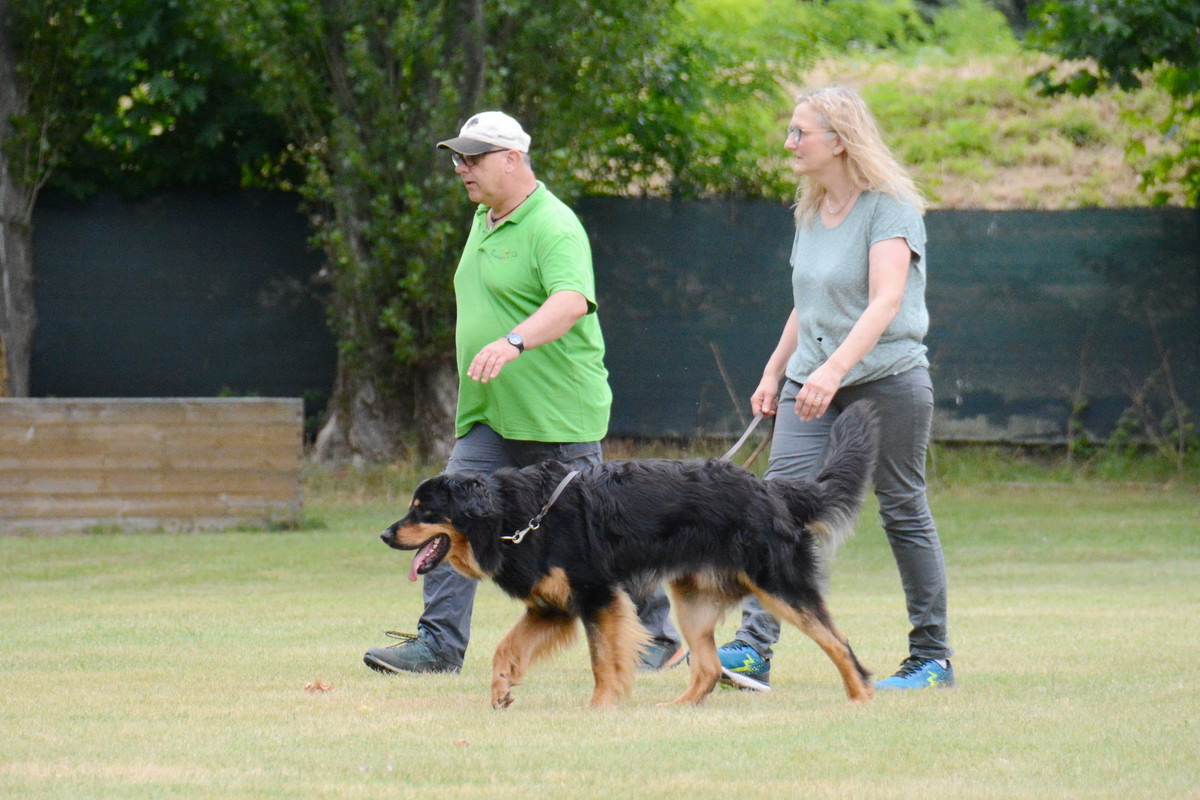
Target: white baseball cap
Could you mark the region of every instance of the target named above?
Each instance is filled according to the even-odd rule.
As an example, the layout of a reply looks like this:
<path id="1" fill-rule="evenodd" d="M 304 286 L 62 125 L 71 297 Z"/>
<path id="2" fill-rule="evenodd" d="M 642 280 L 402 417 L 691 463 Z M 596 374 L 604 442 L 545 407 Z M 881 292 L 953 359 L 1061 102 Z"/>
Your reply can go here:
<path id="1" fill-rule="evenodd" d="M 486 111 L 474 115 L 463 125 L 458 137 L 442 141 L 437 144 L 438 148 L 449 149 L 464 155 L 477 155 L 498 148 L 528 152 L 531 142 L 530 137 L 515 119 L 501 111 Z"/>

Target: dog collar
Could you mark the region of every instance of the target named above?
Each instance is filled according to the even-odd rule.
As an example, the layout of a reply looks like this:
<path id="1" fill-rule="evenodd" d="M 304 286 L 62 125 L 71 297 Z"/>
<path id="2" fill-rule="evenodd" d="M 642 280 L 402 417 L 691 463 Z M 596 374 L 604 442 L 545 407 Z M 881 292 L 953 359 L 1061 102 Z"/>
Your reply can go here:
<path id="1" fill-rule="evenodd" d="M 558 484 L 545 504 L 537 514 L 532 518 L 527 527 L 509 536 L 500 537 L 504 540 L 511 541 L 515 544 L 520 544 L 526 534 L 539 528 L 542 520 L 570 482 L 580 474 L 580 470 L 571 470 Z"/>

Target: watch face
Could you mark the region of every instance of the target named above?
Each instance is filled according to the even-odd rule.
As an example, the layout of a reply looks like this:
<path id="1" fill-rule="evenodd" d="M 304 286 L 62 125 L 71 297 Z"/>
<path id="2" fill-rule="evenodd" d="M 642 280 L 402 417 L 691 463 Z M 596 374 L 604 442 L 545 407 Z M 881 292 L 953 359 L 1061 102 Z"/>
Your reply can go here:
<path id="1" fill-rule="evenodd" d="M 511 333 L 506 336 L 507 341 L 514 346 L 520 351 L 524 350 L 523 338 L 519 334 Z"/>

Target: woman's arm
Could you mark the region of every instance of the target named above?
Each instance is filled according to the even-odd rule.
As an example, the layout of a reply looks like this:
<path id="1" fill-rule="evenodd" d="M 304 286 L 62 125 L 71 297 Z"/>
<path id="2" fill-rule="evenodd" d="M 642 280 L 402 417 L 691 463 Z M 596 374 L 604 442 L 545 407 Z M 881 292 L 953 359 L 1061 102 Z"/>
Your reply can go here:
<path id="1" fill-rule="evenodd" d="M 765 416 L 774 416 L 777 411 L 777 403 L 780 383 L 784 375 L 787 363 L 795 349 L 797 342 L 797 311 L 793 308 L 789 316 L 777 345 L 766 365 L 759 385 L 751 398 L 752 413 L 756 415 L 761 413 Z"/>
<path id="2" fill-rule="evenodd" d="M 912 254 L 906 239 L 897 237 L 877 242 L 869 249 L 868 282 L 868 304 L 845 339 L 828 359 L 809 376 L 797 397 L 796 413 L 806 421 L 820 417 L 827 409 L 847 373 L 873 349 L 888 326 L 898 313 L 903 297 Z"/>

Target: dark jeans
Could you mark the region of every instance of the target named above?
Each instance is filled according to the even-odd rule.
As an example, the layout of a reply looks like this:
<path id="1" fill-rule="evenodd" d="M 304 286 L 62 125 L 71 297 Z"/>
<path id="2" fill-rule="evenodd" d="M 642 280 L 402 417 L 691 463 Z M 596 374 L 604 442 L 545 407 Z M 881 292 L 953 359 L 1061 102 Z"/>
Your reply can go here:
<path id="1" fill-rule="evenodd" d="M 575 468 L 602 462 L 600 442 L 558 443 L 506 440 L 485 424 L 477 424 L 456 442 L 444 472 L 466 472 L 491 473 L 503 467 L 525 467 L 548 460 L 556 460 Z M 425 609 L 417 625 L 428 631 L 432 640 L 429 646 L 445 661 L 462 666 L 470 636 L 470 625 L 477 582 L 465 577 L 444 562 L 424 576 Z M 669 600 L 660 585 L 653 593 L 637 603 L 638 617 L 654 639 L 677 648 L 681 638 L 669 619 Z"/>
<path id="2" fill-rule="evenodd" d="M 910 655 L 943 660 L 952 654 L 947 631 L 947 581 L 942 548 L 926 497 L 925 464 L 933 413 L 933 391 L 927 368 L 921 367 L 865 384 L 840 388 L 827 412 L 821 418 L 804 423 L 793 411 L 800 386 L 789 379 L 781 393 L 766 478 L 815 479 L 823 464 L 830 431 L 841 410 L 857 400 L 872 400 L 881 421 L 880 451 L 873 479 L 882 523 L 898 567 L 905 596 L 911 630 L 908 638 Z M 781 631 L 778 621 L 761 607 L 756 598 L 750 597 L 743 605 L 743 620 L 735 638 L 752 646 L 768 659 Z"/>

